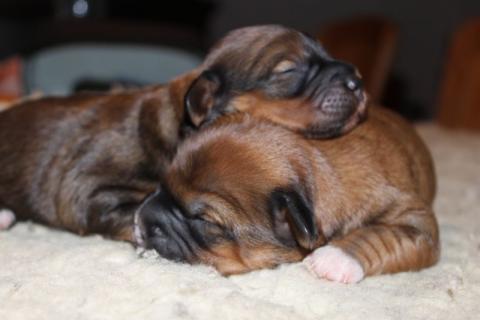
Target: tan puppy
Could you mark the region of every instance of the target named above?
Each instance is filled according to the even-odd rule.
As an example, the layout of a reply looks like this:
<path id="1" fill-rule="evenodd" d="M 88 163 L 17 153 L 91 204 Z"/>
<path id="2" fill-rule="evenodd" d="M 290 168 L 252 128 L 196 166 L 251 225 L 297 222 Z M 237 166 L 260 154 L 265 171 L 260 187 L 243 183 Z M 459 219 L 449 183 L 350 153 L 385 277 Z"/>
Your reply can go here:
<path id="1" fill-rule="evenodd" d="M 439 246 L 437 223 L 431 207 L 435 191 L 435 177 L 430 154 L 411 126 L 395 114 L 383 109 L 372 109 L 367 121 L 345 136 L 328 141 L 310 140 L 276 125 L 243 115 L 227 117 L 184 142 L 167 171 L 165 184 L 147 200 L 137 214 L 138 234 L 146 247 L 154 248 L 164 256 L 186 262 L 211 264 L 224 274 L 240 273 L 260 268 L 269 268 L 285 262 L 299 261 L 308 255 L 305 262 L 316 275 L 335 281 L 356 282 L 369 275 L 420 269 L 434 264 L 438 260 Z"/>

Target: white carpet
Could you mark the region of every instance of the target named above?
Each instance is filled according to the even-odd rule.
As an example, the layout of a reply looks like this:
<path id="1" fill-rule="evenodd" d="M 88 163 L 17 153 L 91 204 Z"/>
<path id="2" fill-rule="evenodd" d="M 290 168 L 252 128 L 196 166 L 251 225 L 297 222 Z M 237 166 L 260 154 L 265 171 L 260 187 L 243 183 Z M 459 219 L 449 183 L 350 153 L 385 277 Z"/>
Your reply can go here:
<path id="1" fill-rule="evenodd" d="M 43 319 L 117 319 L 267 319 L 463 319 L 480 319 L 480 136 L 443 131 L 433 126 L 422 126 L 420 130 L 430 146 L 435 157 L 439 180 L 439 190 L 435 207 L 441 228 L 442 256 L 438 266 L 416 273 L 406 273 L 368 278 L 357 285 L 343 285 L 315 279 L 300 264 L 286 265 L 274 270 L 266 270 L 224 279 L 209 267 L 180 265 L 161 260 L 153 252 L 142 258 L 138 258 L 133 248 L 127 244 L 107 241 L 98 236 L 85 238 L 31 224 L 19 224 L 9 231 L 0 233 L 0 320 Z"/>

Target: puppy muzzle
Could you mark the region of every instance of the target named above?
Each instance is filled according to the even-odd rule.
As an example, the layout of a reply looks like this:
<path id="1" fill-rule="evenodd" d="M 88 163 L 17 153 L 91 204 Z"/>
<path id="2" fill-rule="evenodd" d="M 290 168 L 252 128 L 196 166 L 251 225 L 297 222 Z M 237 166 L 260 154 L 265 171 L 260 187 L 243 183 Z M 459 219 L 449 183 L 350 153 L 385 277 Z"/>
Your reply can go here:
<path id="1" fill-rule="evenodd" d="M 356 73 L 354 68 L 349 65 L 338 61 L 334 61 L 321 68 L 317 68 L 316 74 L 311 80 L 309 84 L 310 90 L 310 99 L 320 112 L 328 117 L 345 119 L 353 115 L 362 103 L 365 96 L 362 81 Z"/>
<path id="2" fill-rule="evenodd" d="M 327 115 L 335 116 L 344 115 L 348 116 L 352 114 L 359 103 L 359 99 L 355 95 L 348 92 L 344 89 L 339 87 L 332 87 L 334 88 L 329 88 L 322 92 L 317 99 L 320 110 Z"/>
<path id="3" fill-rule="evenodd" d="M 196 254 L 199 244 L 192 231 L 192 227 L 179 206 L 175 204 L 173 199 L 164 191 L 158 190 L 156 192 L 147 197 L 135 213 L 134 218 L 134 235 L 137 246 L 146 249 L 154 249 L 163 257 L 170 260 L 182 262 L 193 262 L 196 258 Z"/>

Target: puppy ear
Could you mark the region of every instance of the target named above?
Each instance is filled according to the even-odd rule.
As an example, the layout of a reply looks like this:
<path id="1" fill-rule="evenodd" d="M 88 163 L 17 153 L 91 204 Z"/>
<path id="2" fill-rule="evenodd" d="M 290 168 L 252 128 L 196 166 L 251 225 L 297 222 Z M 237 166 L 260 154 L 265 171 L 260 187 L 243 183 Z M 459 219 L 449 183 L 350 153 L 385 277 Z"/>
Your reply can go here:
<path id="1" fill-rule="evenodd" d="M 325 238 L 319 231 L 315 219 L 312 205 L 302 194 L 297 191 L 285 190 L 277 190 L 272 193 L 270 201 L 271 207 L 271 212 L 273 219 L 273 226 L 275 235 L 279 240 L 288 245 L 293 245 L 296 243 L 301 247 L 308 250 L 312 250 L 325 243 Z"/>
<path id="2" fill-rule="evenodd" d="M 215 105 L 220 92 L 221 82 L 220 77 L 214 72 L 207 70 L 202 73 L 192 84 L 186 94 L 185 99 L 185 107 L 192 123 L 197 127 L 198 127 L 212 116 L 212 110 Z"/>

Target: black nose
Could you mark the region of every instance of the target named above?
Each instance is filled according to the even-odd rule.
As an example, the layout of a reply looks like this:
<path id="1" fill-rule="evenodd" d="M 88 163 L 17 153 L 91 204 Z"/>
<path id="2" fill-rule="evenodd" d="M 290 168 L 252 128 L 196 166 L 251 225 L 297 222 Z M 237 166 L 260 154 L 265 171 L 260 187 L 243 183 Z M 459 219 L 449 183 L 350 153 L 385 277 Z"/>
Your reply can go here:
<path id="1" fill-rule="evenodd" d="M 145 199 L 139 210 L 138 216 L 139 224 L 143 227 L 146 247 L 155 249 L 161 256 L 167 259 L 177 261 L 189 261 L 194 255 L 194 250 L 197 246 L 195 240 L 191 235 L 192 232 L 182 208 L 175 198 L 171 195 L 167 189 L 160 189 Z"/>
<path id="2" fill-rule="evenodd" d="M 349 75 L 351 76 L 346 76 L 344 80 L 344 84 L 346 88 L 352 91 L 356 91 L 360 89 L 363 85 L 362 80 L 357 77 L 353 75 Z"/>
<path id="3" fill-rule="evenodd" d="M 353 92 L 357 92 L 361 89 L 363 89 L 363 83 L 361 79 L 356 75 L 356 69 L 350 64 L 339 61 L 334 60 L 324 65 L 321 72 L 320 71 L 319 77 L 324 79 L 328 84 L 335 85 L 340 85 L 349 91 Z"/>

